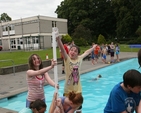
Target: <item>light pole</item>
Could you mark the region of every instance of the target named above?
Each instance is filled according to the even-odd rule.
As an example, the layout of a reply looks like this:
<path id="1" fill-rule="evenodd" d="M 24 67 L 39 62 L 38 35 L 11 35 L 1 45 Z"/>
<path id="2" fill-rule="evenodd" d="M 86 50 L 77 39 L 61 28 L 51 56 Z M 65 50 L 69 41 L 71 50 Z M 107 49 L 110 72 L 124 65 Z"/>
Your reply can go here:
<path id="1" fill-rule="evenodd" d="M 7 25 L 8 31 L 9 43 L 10 53 L 11 51 L 11 46 L 10 35 L 9 26 L 10 28 L 9 24 L 9 22 Z"/>
<path id="2" fill-rule="evenodd" d="M 3 34 L 2 25 L 2 21 L 0 19 L 1 27 L 1 46 L 2 44 L 2 32 Z"/>
<path id="3" fill-rule="evenodd" d="M 8 32 L 9 42 L 9 47 L 11 53 L 11 46 L 10 35 L 9 26 L 10 28 L 9 24 L 9 22 L 7 25 Z M 6 22 L 8 22 L 7 20 L 6 17 L 4 17 Z"/>

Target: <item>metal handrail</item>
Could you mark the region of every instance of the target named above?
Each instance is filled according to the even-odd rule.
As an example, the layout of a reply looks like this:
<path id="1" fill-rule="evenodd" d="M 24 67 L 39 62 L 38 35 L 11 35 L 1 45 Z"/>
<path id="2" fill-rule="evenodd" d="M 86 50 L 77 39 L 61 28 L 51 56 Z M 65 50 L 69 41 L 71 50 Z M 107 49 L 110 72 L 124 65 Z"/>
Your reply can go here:
<path id="1" fill-rule="evenodd" d="M 15 68 L 14 61 L 12 59 L 8 59 L 6 60 L 0 60 L 0 62 L 2 62 L 11 61 L 13 65 L 13 72 L 15 77 Z"/>

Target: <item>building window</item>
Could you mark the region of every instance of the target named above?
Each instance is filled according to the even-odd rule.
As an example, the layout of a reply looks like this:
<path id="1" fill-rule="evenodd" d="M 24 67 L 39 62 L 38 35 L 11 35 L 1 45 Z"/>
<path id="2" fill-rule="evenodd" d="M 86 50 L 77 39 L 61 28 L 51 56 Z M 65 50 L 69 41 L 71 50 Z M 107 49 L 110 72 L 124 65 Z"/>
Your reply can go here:
<path id="1" fill-rule="evenodd" d="M 5 25 L 7 26 L 2 26 L 3 31 L 8 31 L 8 27 L 9 27 L 9 31 L 14 30 L 14 25 Z"/>
<path id="2" fill-rule="evenodd" d="M 6 31 L 7 26 L 2 26 L 3 31 Z"/>
<path id="3" fill-rule="evenodd" d="M 52 21 L 52 27 L 56 27 L 56 21 Z"/>

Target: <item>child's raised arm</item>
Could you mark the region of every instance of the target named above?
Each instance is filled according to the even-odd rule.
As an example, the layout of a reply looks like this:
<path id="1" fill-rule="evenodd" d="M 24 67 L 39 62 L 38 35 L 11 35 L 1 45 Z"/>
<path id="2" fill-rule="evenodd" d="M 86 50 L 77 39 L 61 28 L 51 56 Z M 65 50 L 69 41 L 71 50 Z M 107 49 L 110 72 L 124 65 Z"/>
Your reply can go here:
<path id="1" fill-rule="evenodd" d="M 94 52 L 94 50 L 97 45 L 98 44 L 94 44 L 93 47 L 87 50 L 81 55 L 83 58 L 90 54 L 93 50 Z"/>
<path id="2" fill-rule="evenodd" d="M 60 49 L 64 59 L 66 60 L 67 59 L 67 55 L 66 50 L 65 50 L 62 42 L 60 38 L 61 37 L 56 37 L 56 41 L 58 42 L 58 45 Z"/>

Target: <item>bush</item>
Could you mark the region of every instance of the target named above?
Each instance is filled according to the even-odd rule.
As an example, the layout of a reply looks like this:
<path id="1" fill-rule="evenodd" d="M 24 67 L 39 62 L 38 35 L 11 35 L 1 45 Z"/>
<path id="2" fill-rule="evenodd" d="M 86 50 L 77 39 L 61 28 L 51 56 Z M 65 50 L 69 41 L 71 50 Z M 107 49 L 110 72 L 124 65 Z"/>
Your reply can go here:
<path id="1" fill-rule="evenodd" d="M 98 37 L 98 41 L 96 42 L 99 44 L 103 44 L 101 43 L 106 44 L 106 41 L 104 36 L 100 34 Z"/>
<path id="2" fill-rule="evenodd" d="M 66 34 L 67 35 L 62 35 L 62 39 L 61 39 L 63 43 L 67 43 L 72 41 L 72 37 L 71 39 L 70 35 Z"/>

